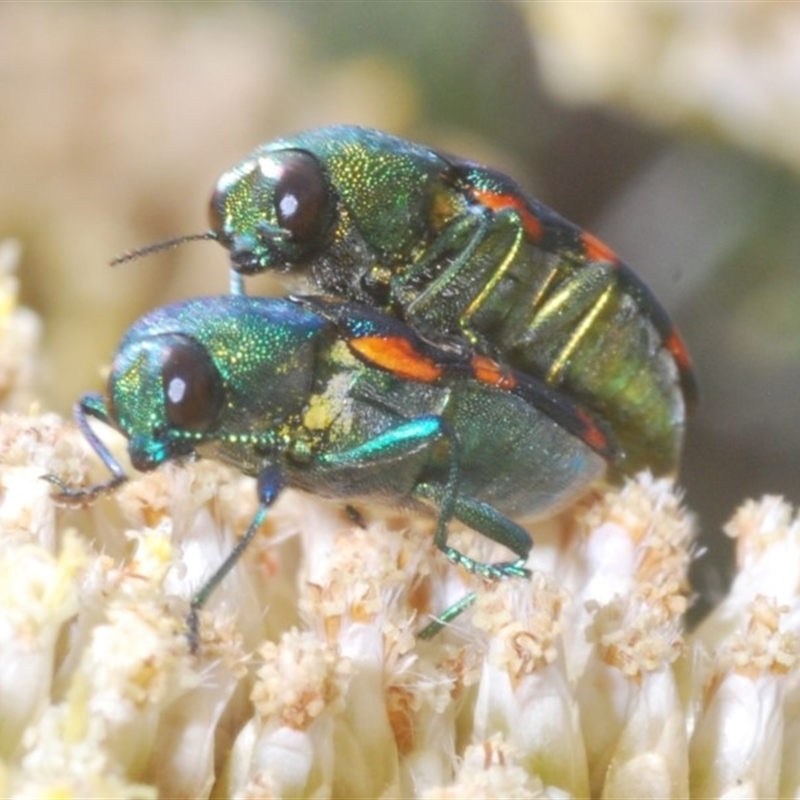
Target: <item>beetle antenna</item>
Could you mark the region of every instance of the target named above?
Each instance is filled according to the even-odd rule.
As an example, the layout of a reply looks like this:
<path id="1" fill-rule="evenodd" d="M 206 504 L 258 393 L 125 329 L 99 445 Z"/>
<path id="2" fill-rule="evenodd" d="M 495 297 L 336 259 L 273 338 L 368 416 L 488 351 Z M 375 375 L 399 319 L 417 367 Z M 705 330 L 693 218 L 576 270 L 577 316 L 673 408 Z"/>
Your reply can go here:
<path id="1" fill-rule="evenodd" d="M 111 266 L 115 266 L 164 250 L 173 248 L 190 241 L 205 240 L 215 240 L 217 237 L 213 231 L 208 231 L 201 234 L 193 234 L 185 235 L 161 241 L 128 251 L 113 259 L 110 263 Z"/>

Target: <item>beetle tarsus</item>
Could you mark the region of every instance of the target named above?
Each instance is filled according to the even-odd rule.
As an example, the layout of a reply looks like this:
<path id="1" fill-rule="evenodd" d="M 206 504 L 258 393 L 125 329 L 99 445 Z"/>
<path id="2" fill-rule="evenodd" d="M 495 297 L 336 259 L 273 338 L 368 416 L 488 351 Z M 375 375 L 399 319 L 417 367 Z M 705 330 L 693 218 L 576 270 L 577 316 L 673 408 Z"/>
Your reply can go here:
<path id="1" fill-rule="evenodd" d="M 57 487 L 58 491 L 50 495 L 54 501 L 65 506 L 76 507 L 91 505 L 99 498 L 114 491 L 127 480 L 127 476 L 115 476 L 105 482 L 96 484 L 86 487 L 71 487 L 62 479 L 55 475 L 49 474 L 41 476 L 41 479 Z"/>

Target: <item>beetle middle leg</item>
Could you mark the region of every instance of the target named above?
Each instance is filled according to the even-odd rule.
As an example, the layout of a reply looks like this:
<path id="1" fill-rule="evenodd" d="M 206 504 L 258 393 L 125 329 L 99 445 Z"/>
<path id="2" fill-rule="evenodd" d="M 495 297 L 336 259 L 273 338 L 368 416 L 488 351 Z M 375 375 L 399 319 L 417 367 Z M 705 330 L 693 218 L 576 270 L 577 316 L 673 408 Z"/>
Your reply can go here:
<path id="1" fill-rule="evenodd" d="M 500 513 L 490 505 L 457 495 L 453 503 L 453 515 L 473 529 L 508 548 L 519 556 L 515 561 L 488 563 L 475 561 L 447 544 L 447 520 L 440 513 L 435 536 L 435 544 L 450 560 L 472 572 L 490 579 L 501 579 L 511 577 L 530 578 L 530 571 L 524 566 L 533 543 L 527 531 Z M 420 639 L 427 640 L 434 636 L 475 602 L 477 593 L 471 592 L 447 608 L 417 634 Z M 428 499 L 436 500 L 441 494 L 441 488 L 430 484 L 420 484 L 415 490 L 415 495 Z"/>
<path id="2" fill-rule="evenodd" d="M 257 489 L 259 504 L 257 511 L 247 530 L 224 561 L 195 594 L 192 598 L 187 622 L 189 643 L 191 652 L 196 653 L 199 647 L 199 624 L 198 613 L 213 592 L 236 564 L 264 521 L 269 508 L 275 502 L 284 484 L 283 475 L 279 467 L 270 467 L 261 472 L 257 478 Z"/>
<path id="3" fill-rule="evenodd" d="M 436 482 L 421 480 L 416 483 L 411 493 L 412 497 L 436 505 L 439 511 L 434 538 L 437 547 L 453 562 L 478 575 L 492 579 L 511 577 L 529 577 L 524 565 L 532 546 L 531 537 L 525 529 L 513 522 L 487 503 L 463 496 L 458 491 L 459 475 L 458 441 L 442 418 L 434 415 L 424 415 L 400 424 L 347 451 L 340 453 L 327 453 L 319 458 L 327 467 L 364 467 L 410 455 L 432 447 L 443 438 L 448 442 L 447 475 L 445 480 Z M 514 561 L 489 563 L 474 560 L 447 544 L 447 526 L 454 517 L 488 538 L 505 546 L 519 557 Z"/>
<path id="4" fill-rule="evenodd" d="M 433 448 L 445 440 L 447 444 L 446 477 L 437 482 L 423 480 L 416 482 L 410 495 L 428 504 L 432 503 L 437 507 L 438 513 L 434 542 L 447 558 L 468 570 L 485 578 L 530 577 L 525 565 L 533 541 L 527 532 L 488 504 L 459 494 L 459 481 L 460 477 L 457 439 L 442 418 L 434 415 L 425 415 L 402 423 L 345 452 L 323 454 L 320 458 L 321 462 L 330 468 L 367 469 L 379 462 L 385 464 L 396 459 L 430 450 L 433 459 Z M 517 559 L 507 562 L 485 563 L 474 560 L 447 544 L 447 525 L 453 518 L 457 518 L 476 531 L 505 546 L 517 555 Z M 439 621 L 426 628 L 426 636 L 434 634 L 433 628 L 453 619 L 473 602 L 469 596 L 445 611 Z"/>
<path id="5" fill-rule="evenodd" d="M 484 578 L 529 577 L 524 565 L 532 545 L 530 535 L 521 527 L 503 515 L 490 505 L 459 494 L 459 481 L 460 477 L 457 439 L 442 418 L 434 415 L 425 415 L 403 423 L 344 453 L 326 454 L 320 458 L 326 466 L 361 468 L 377 462 L 384 462 L 430 449 L 443 439 L 447 442 L 446 480 L 434 482 L 423 480 L 416 482 L 411 493 L 412 497 L 437 506 L 438 514 L 434 542 L 449 560 Z M 505 546 L 517 555 L 518 559 L 508 562 L 486 563 L 474 560 L 447 544 L 447 527 L 454 517 L 485 536 Z"/>

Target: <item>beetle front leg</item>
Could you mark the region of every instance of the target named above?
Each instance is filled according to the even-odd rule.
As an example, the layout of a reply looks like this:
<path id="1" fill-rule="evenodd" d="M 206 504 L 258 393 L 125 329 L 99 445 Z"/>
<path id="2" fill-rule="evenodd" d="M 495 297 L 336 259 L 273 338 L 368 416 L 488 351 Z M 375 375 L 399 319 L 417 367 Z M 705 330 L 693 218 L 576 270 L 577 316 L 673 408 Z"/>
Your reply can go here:
<path id="1" fill-rule="evenodd" d="M 469 210 L 444 229 L 425 255 L 393 283 L 409 321 L 424 329 L 434 319 L 439 336 L 442 328 L 463 335 L 474 345 L 482 339 L 479 330 L 485 326 L 474 324 L 473 319 L 485 308 L 497 308 L 497 290 L 515 264 L 524 240 L 524 230 L 518 214 L 513 209 L 494 212 L 484 208 Z M 418 293 L 418 284 L 449 254 L 455 254 L 448 266 L 433 280 L 428 280 L 424 290 Z M 506 313 L 505 302 L 501 302 L 502 313 Z M 412 296 L 404 297 L 410 289 Z"/>
<path id="2" fill-rule="evenodd" d="M 74 418 L 80 431 L 111 474 L 111 479 L 88 487 L 70 487 L 60 477 L 50 474 L 41 477 L 59 489 L 53 496 L 55 500 L 66 505 L 78 506 L 89 504 L 102 495 L 110 493 L 128 479 L 124 470 L 105 445 L 89 426 L 88 417 L 93 417 L 108 425 L 112 424 L 102 395 L 95 393 L 83 395 L 74 408 Z"/>
<path id="3" fill-rule="evenodd" d="M 229 278 L 229 293 L 233 295 L 245 295 L 246 293 L 244 286 L 244 279 L 242 275 L 232 268 L 231 267 Z"/>

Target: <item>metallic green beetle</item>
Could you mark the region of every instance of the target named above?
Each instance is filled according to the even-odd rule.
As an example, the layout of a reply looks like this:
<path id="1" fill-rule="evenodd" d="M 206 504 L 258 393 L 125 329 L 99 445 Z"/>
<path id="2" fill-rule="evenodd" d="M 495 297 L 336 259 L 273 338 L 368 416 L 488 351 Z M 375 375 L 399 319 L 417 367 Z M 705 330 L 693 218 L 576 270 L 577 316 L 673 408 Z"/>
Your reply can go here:
<path id="1" fill-rule="evenodd" d="M 237 548 L 193 600 L 191 643 L 197 645 L 196 611 L 237 560 L 285 485 L 333 498 L 364 498 L 415 507 L 437 514 L 435 544 L 449 559 L 489 579 L 528 575 L 525 564 L 532 542 L 527 532 L 510 518 L 550 513 L 574 499 L 604 473 L 615 452 L 613 441 L 583 408 L 535 379 L 509 371 L 486 358 L 429 345 L 402 322 L 360 304 L 308 299 L 301 301 L 229 295 L 196 299 L 155 310 L 138 320 L 124 336 L 113 362 L 105 396 L 86 394 L 75 408 L 77 424 L 112 475 L 107 482 L 87 488 L 72 488 L 50 475 L 63 502 L 82 503 L 117 487 L 128 476 L 88 424 L 89 416 L 115 427 L 127 437 L 130 460 L 138 470 L 149 471 L 170 460 L 198 456 L 221 460 L 257 478 L 259 510 Z M 454 517 L 513 552 L 514 561 L 479 564 L 447 545 L 447 526 Z M 469 605 L 470 595 L 422 632 L 427 637 Z"/>
<path id="2" fill-rule="evenodd" d="M 647 467 L 658 473 L 674 472 L 679 458 L 686 413 L 696 394 L 689 356 L 679 334 L 648 288 L 607 246 L 529 196 L 506 175 L 375 130 L 342 126 L 313 130 L 261 146 L 219 179 L 211 201 L 211 236 L 229 249 L 233 268 L 244 275 L 274 269 L 316 292 L 367 303 L 409 322 L 428 340 L 485 354 L 541 379 L 583 404 L 609 424 L 621 449 L 612 471 L 626 475 Z"/>

